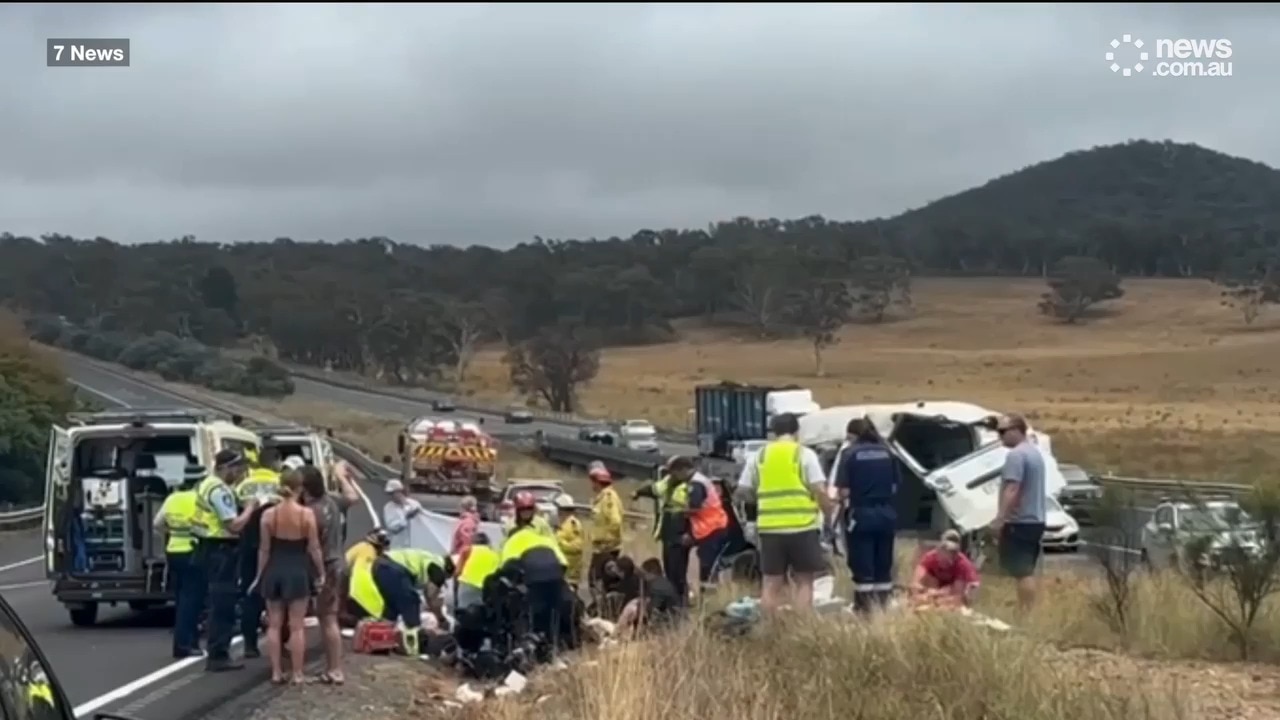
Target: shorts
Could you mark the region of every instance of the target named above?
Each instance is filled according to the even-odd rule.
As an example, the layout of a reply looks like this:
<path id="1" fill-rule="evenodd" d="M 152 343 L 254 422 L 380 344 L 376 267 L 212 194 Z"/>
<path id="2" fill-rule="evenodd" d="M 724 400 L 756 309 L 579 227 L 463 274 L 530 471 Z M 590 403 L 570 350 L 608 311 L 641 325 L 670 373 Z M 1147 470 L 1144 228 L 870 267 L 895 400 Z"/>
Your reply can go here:
<path id="1" fill-rule="evenodd" d="M 320 617 L 333 616 L 337 615 L 340 607 L 342 594 L 340 590 L 343 586 L 345 574 L 342 561 L 329 560 L 325 564 L 325 574 L 324 583 L 320 587 L 314 601 L 315 614 Z"/>
<path id="2" fill-rule="evenodd" d="M 1029 577 L 1035 574 L 1041 551 L 1041 543 L 1045 530 L 1044 523 L 1008 523 L 1001 528 L 998 545 L 998 556 L 1000 567 L 1006 575 L 1018 579 Z"/>
<path id="3" fill-rule="evenodd" d="M 767 577 L 785 576 L 789 573 L 814 574 L 825 572 L 829 568 L 821 546 L 819 531 L 815 529 L 796 533 L 762 533 L 759 538 L 760 572 Z"/>

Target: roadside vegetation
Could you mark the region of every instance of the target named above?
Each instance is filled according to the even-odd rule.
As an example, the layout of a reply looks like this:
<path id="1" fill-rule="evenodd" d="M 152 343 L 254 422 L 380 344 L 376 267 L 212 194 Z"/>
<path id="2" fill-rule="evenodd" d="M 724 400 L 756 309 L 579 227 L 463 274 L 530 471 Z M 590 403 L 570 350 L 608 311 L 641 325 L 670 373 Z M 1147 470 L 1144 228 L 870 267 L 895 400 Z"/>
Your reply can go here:
<path id="1" fill-rule="evenodd" d="M 74 398 L 56 358 L 29 342 L 19 319 L 8 311 L 0 311 L 0 513 L 8 507 L 29 507 L 41 501 L 50 426 L 76 407 Z"/>
<path id="2" fill-rule="evenodd" d="M 283 397 L 294 393 L 294 384 L 288 373 L 278 363 L 263 357 L 254 357 L 244 360 L 232 358 L 191 338 L 184 338 L 165 331 L 139 336 L 118 332 L 87 329 L 73 325 L 57 317 L 33 316 L 26 321 L 27 332 L 36 341 L 108 362 L 117 363 L 134 370 L 154 372 L 166 380 L 190 383 L 214 390 L 249 396 Z"/>

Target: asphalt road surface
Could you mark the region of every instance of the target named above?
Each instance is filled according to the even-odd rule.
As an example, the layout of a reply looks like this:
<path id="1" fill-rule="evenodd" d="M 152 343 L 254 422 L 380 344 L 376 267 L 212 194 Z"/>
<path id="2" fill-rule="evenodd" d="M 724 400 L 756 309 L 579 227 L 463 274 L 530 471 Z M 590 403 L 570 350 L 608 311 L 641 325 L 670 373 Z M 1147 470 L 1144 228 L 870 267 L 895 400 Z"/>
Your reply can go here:
<path id="1" fill-rule="evenodd" d="M 205 677 L 200 671 L 202 660 L 174 662 L 171 657 L 171 612 L 134 613 L 126 607 L 103 607 L 97 625 L 85 629 L 73 626 L 64 607 L 54 600 L 43 570 L 42 539 L 37 531 L 2 535 L 4 548 L 0 563 L 0 590 L 25 622 L 49 658 L 79 715 L 95 711 L 127 709 L 130 714 L 145 720 L 170 720 L 191 711 L 191 703 L 211 703 L 240 692 L 242 686 L 260 673 L 251 670 Z M 85 392 L 112 406 L 190 406 L 189 402 L 67 357 L 64 364 L 70 380 Z M 349 516 L 349 538 L 359 539 L 374 526 L 368 508 L 356 506 Z M 381 492 L 382 478 L 362 484 L 372 507 L 380 509 L 386 500 Z M 265 659 L 250 664 L 265 667 Z"/>

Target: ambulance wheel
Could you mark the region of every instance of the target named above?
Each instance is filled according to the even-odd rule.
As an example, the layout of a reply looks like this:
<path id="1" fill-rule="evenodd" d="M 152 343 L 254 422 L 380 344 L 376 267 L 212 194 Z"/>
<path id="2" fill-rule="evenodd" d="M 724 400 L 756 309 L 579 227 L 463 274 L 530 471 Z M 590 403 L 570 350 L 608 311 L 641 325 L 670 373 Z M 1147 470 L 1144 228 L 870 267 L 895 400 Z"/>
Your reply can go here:
<path id="1" fill-rule="evenodd" d="M 98 612 L 98 603 L 87 603 L 77 607 L 69 607 L 68 609 L 71 621 L 75 626 L 82 627 L 87 627 L 92 626 L 96 623 Z"/>

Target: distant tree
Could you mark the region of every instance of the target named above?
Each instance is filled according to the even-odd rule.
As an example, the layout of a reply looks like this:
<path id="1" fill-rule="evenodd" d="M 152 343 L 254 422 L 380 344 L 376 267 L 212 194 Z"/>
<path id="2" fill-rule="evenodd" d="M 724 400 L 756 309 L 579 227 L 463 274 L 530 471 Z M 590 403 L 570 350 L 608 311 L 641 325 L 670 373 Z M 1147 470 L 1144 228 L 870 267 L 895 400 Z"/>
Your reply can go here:
<path id="1" fill-rule="evenodd" d="M 836 280 L 830 280 L 813 283 L 792 293 L 788 303 L 788 314 L 791 322 L 812 345 L 816 377 L 825 377 L 824 351 L 839 342 L 838 331 L 849 321 L 853 306 L 853 299 L 845 282 Z"/>
<path id="2" fill-rule="evenodd" d="M 859 258 L 853 262 L 851 269 L 852 303 L 860 315 L 872 322 L 878 323 L 883 321 L 888 310 L 896 305 L 909 309 L 912 305 L 909 268 L 904 260 L 886 255 L 874 255 Z"/>
<path id="3" fill-rule="evenodd" d="M 444 340 L 448 343 L 456 359 L 452 379 L 455 384 L 462 384 L 466 378 L 466 374 L 475 355 L 478 344 L 490 334 L 493 324 L 481 303 L 465 303 L 453 301 L 444 303 L 444 313 L 441 319 Z"/>
<path id="4" fill-rule="evenodd" d="M 562 412 L 573 412 L 577 409 L 578 388 L 594 379 L 599 369 L 599 350 L 584 329 L 571 323 L 563 323 L 554 327 L 545 328 L 529 339 L 509 349 L 505 359 L 509 369 L 509 375 L 512 386 L 530 398 L 542 398 L 551 410 Z"/>
<path id="5" fill-rule="evenodd" d="M 1223 304 L 1238 309 L 1246 325 L 1252 324 L 1259 316 L 1266 305 L 1280 303 L 1280 257 L 1273 252 L 1263 253 L 1253 253 L 1243 257 L 1228 259 L 1215 281 L 1222 289 Z"/>
<path id="6" fill-rule="evenodd" d="M 1106 264 L 1096 258 L 1072 256 L 1064 258 L 1055 263 L 1047 280 L 1050 289 L 1041 296 L 1038 306 L 1042 313 L 1069 324 L 1076 323 L 1082 318 L 1086 310 L 1097 303 L 1123 297 L 1120 279 Z"/>

